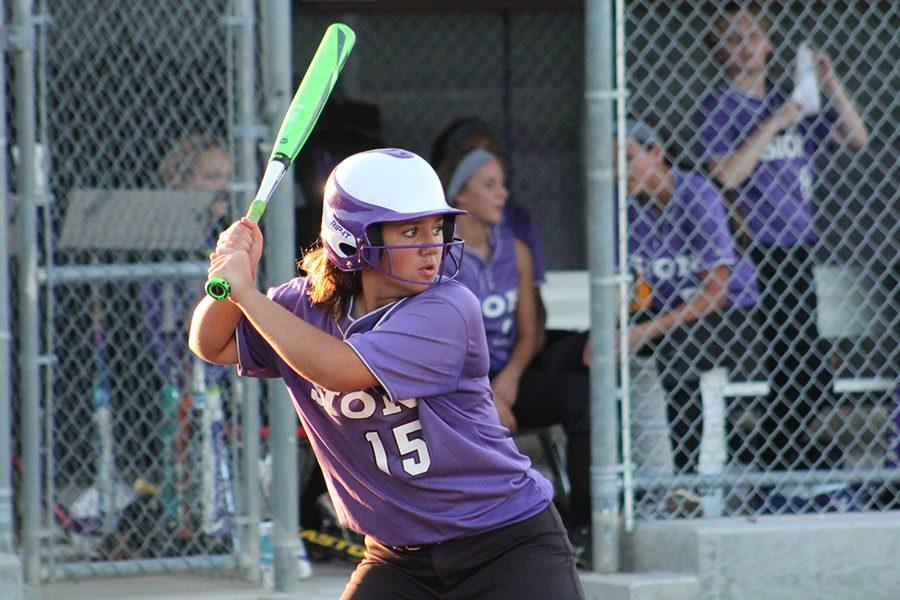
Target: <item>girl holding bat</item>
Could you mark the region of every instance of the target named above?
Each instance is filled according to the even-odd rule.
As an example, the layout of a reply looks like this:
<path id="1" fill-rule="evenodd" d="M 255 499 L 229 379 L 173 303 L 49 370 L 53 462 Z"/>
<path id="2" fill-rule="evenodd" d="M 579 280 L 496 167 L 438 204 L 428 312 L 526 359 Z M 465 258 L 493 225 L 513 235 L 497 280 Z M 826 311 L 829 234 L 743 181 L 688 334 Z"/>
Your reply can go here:
<path id="1" fill-rule="evenodd" d="M 203 299 L 194 312 L 189 345 L 202 359 L 221 364 L 237 364 L 242 375 L 283 378 L 323 471 L 331 499 L 343 524 L 366 535 L 366 554 L 344 591 L 343 599 L 451 597 L 456 598 L 583 598 L 571 548 L 552 499 L 551 485 L 520 455 L 500 424 L 491 399 L 488 350 L 478 302 L 465 287 L 451 279 L 458 269 L 461 243 L 453 238 L 455 218 L 464 212 L 447 206 L 437 175 L 423 159 L 407 151 L 390 149 L 355 154 L 335 167 L 326 185 L 320 247 L 306 254 L 301 265 L 307 274 L 261 294 L 253 284 L 264 240 L 256 225 L 244 218 L 221 234 L 208 272 L 231 283 L 230 302 Z"/>

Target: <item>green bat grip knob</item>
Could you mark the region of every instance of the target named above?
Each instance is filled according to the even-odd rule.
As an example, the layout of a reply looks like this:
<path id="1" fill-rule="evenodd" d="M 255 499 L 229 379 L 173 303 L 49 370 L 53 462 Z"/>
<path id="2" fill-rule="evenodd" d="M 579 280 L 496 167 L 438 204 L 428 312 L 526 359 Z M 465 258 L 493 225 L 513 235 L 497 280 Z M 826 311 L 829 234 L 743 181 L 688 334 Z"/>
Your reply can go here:
<path id="1" fill-rule="evenodd" d="M 223 300 L 227 299 L 231 291 L 229 283 L 220 277 L 214 276 L 207 281 L 205 287 L 206 293 L 215 300 Z"/>

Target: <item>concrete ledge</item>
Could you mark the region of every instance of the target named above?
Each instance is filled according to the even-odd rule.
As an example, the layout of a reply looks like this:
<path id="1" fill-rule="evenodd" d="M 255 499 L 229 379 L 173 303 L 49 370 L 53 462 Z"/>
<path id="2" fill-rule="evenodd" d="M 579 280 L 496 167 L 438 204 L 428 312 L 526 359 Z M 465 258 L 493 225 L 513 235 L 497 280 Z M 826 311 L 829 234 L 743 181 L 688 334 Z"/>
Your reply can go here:
<path id="1" fill-rule="evenodd" d="M 6 553 L 0 553 L 0 597 L 4 600 L 20 600 L 24 594 L 22 566 L 18 556 Z"/>
<path id="2" fill-rule="evenodd" d="M 658 572 L 605 574 L 591 573 L 581 573 L 581 579 L 587 600 L 693 600 L 699 596 L 699 582 L 696 576 L 656 571 Z"/>
<path id="3" fill-rule="evenodd" d="M 626 536 L 623 546 L 623 562 L 628 571 L 662 571 L 697 575 L 703 598 L 817 598 L 852 599 L 896 598 L 900 581 L 900 512 L 840 514 L 638 522 L 632 535 Z"/>

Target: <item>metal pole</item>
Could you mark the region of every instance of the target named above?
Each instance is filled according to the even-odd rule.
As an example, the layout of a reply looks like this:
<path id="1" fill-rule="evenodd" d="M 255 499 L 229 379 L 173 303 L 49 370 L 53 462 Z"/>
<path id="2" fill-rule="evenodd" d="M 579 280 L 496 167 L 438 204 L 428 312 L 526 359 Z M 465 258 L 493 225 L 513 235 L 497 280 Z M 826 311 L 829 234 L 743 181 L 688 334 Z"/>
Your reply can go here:
<path id="1" fill-rule="evenodd" d="M 13 23 L 20 41 L 15 48 L 16 98 L 15 122 L 20 161 L 17 172 L 17 185 L 19 200 L 17 211 L 19 242 L 18 255 L 17 294 L 19 337 L 19 358 L 20 440 L 22 452 L 23 475 L 20 495 L 25 580 L 28 585 L 38 581 L 40 568 L 40 424 L 38 356 L 38 310 L 37 263 L 35 166 L 34 159 L 35 137 L 35 109 L 34 36 L 32 16 L 32 1 L 19 0 L 13 4 Z"/>
<path id="2" fill-rule="evenodd" d="M 19 241 L 18 258 L 17 291 L 19 338 L 19 358 L 20 440 L 22 451 L 23 472 L 21 491 L 22 534 L 26 583 L 30 584 L 38 582 L 40 567 L 39 541 L 40 518 L 40 424 L 38 356 L 38 310 L 35 164 L 34 159 L 35 137 L 35 106 L 34 37 L 31 0 L 18 0 L 13 5 L 13 23 L 20 40 L 15 49 L 15 88 L 16 98 L 15 125 L 20 160 L 17 172 L 19 203 L 17 211 Z"/>
<path id="3" fill-rule="evenodd" d="M 623 466 L 622 480 L 625 530 L 629 532 L 633 530 L 633 485 L 631 480 L 633 476 L 630 403 L 630 350 L 627 344 L 621 344 L 619 358 L 621 441 L 621 454 Z M 615 0 L 615 59 L 616 111 L 616 131 L 625 131 L 626 108 L 625 47 L 625 21 L 624 0 Z M 627 235 L 619 235 L 618 240 L 618 272 L 622 275 L 618 287 L 618 331 L 625 331 L 628 326 L 628 282 L 625 275 L 629 273 L 628 264 L 628 242 Z M 616 170 L 617 231 L 627 232 L 627 211 L 626 170 L 622 168 Z M 619 143 L 616 147 L 615 165 L 626 165 L 625 143 Z"/>
<path id="4" fill-rule="evenodd" d="M 247 578 L 257 582 L 260 578 L 259 562 L 260 554 L 259 524 L 260 520 L 259 453 L 259 438 L 258 434 L 260 423 L 258 394 L 259 384 L 255 379 L 246 379 L 243 383 L 242 421 L 243 425 L 243 496 L 245 500 L 244 510 L 246 521 L 240 530 L 241 551 L 247 560 Z M 238 35 L 237 84 L 238 121 L 242 133 L 238 147 L 238 172 L 241 182 L 247 183 L 251 189 L 257 178 L 257 135 L 250 133 L 256 129 L 255 75 L 255 0 L 240 0 L 237 7 L 237 15 L 241 23 Z"/>
<path id="5" fill-rule="evenodd" d="M 593 543 L 593 567 L 598 572 L 610 574 L 619 570 L 619 478 L 615 340 L 616 332 L 616 303 L 618 279 L 615 275 L 615 199 L 611 141 L 612 137 L 613 109 L 610 99 L 614 99 L 612 53 L 612 0 L 588 0 L 585 4 L 585 71 L 586 91 L 585 147 L 589 262 L 591 278 L 591 408 L 592 454 L 591 479 Z"/>
<path id="6" fill-rule="evenodd" d="M 299 491 L 298 478 L 298 458 L 296 434 L 297 418 L 291 401 L 282 382 L 277 380 L 266 381 L 269 405 L 270 443 L 273 459 L 273 543 L 276 590 L 293 592 L 298 586 L 298 553 L 299 549 L 298 522 Z M 264 3 L 264 37 L 269 41 L 264 61 L 270 76 L 270 85 L 266 85 L 266 119 L 273 139 L 292 97 L 293 89 L 292 81 L 291 4 L 290 0 L 270 0 Z M 294 191 L 293 178 L 289 176 L 284 179 L 271 203 L 265 220 L 266 234 L 266 282 L 271 285 L 286 281 L 295 275 L 294 212 Z"/>
<path id="7" fill-rule="evenodd" d="M 10 374 L 12 369 L 11 352 L 12 336 L 10 326 L 9 298 L 10 294 L 8 264 L 9 256 L 7 222 L 9 199 L 9 191 L 7 170 L 8 142 L 6 123 L 6 96 L 5 55 L 0 47 L 0 596 L 16 600 L 22 596 L 22 565 L 13 545 L 13 499 L 11 465 L 11 433 L 10 424 L 12 393 Z M 0 0 L 0 31 L 5 31 L 5 3 Z"/>

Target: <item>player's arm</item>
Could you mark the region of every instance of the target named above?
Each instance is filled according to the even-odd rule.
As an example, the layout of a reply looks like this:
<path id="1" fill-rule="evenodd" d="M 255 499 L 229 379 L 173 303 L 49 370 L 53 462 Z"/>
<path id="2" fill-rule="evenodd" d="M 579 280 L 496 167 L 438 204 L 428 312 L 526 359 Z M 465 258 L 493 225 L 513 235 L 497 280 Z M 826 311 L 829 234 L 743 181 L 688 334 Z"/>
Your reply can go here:
<path id="1" fill-rule="evenodd" d="M 868 143 L 868 132 L 864 122 L 837 75 L 833 67 L 831 57 L 827 53 L 819 52 L 815 54 L 817 73 L 822 84 L 822 88 L 826 96 L 837 112 L 837 119 L 831 137 L 835 143 L 853 150 L 859 150 Z"/>
<path id="2" fill-rule="evenodd" d="M 535 297 L 535 290 L 530 252 L 524 243 L 516 238 L 515 243 L 516 259 L 518 271 L 518 300 L 515 317 L 516 331 L 516 341 L 513 347 L 506 367 L 497 374 L 492 382 L 492 389 L 496 399 L 503 402 L 508 406 L 513 406 L 517 397 L 519 379 L 534 357 L 537 350 L 537 311 Z"/>
<path id="3" fill-rule="evenodd" d="M 378 385 L 377 379 L 349 345 L 309 324 L 253 287 L 236 290 L 232 279 L 227 279 L 232 285 L 232 301 L 280 357 L 295 371 L 306 379 L 331 391 L 342 392 L 364 389 Z"/>
<path id="4" fill-rule="evenodd" d="M 218 302 L 205 295 L 193 312 L 189 335 L 189 347 L 198 356 L 204 360 L 218 364 L 237 364 L 238 358 L 235 331 L 242 315 L 239 309 L 230 302 Z M 227 254 L 241 252 L 246 254 L 251 282 L 255 280 L 264 241 L 262 233 L 257 224 L 244 218 L 235 222 L 219 235 L 215 250 L 210 257 L 211 265 Z"/>
<path id="5" fill-rule="evenodd" d="M 540 285 L 533 284 L 534 297 L 536 308 L 536 338 L 535 342 L 536 352 L 539 352 L 544 346 L 546 342 L 546 331 L 547 316 L 546 307 L 543 301 Z"/>
<path id="6" fill-rule="evenodd" d="M 225 365 L 237 364 L 238 360 L 235 332 L 242 315 L 241 311 L 233 303 L 217 301 L 206 295 L 195 309 L 191 321 L 189 337 L 189 347 L 200 358 L 208 362 Z"/>
<path id="7" fill-rule="evenodd" d="M 191 348 L 199 355 L 213 362 L 236 363 L 238 358 L 235 331 L 243 314 L 272 348 L 291 368 L 310 381 L 336 392 L 356 390 L 374 386 L 379 383 L 358 356 L 347 344 L 310 325 L 256 289 L 255 282 L 255 270 L 262 252 L 263 239 L 257 224 L 243 217 L 220 236 L 216 251 L 212 256 L 208 275 L 221 277 L 230 283 L 231 291 L 228 302 L 214 301 L 206 297 L 195 311 L 191 331 Z"/>
<path id="8" fill-rule="evenodd" d="M 649 341 L 661 337 L 671 330 L 680 325 L 688 323 L 719 310 L 726 305 L 728 293 L 728 281 L 731 271 L 731 267 L 727 265 L 720 265 L 701 274 L 701 288 L 690 300 L 679 305 L 673 309 L 652 319 L 629 328 L 629 344 L 632 349 L 637 349 Z"/>
<path id="9" fill-rule="evenodd" d="M 766 147 L 778 133 L 794 123 L 799 119 L 801 106 L 799 102 L 790 99 L 774 113 L 763 121 L 741 146 L 729 154 L 712 157 L 706 164 L 708 171 L 722 187 L 726 189 L 736 188 L 747 180 L 757 165 Z"/>

